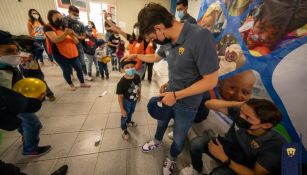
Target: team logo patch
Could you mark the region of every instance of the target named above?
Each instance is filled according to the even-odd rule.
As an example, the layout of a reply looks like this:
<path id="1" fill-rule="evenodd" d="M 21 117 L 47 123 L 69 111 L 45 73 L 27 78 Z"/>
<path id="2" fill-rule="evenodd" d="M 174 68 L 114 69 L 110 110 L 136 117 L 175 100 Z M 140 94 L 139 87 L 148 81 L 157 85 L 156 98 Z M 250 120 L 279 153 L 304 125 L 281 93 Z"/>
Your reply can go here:
<path id="1" fill-rule="evenodd" d="M 288 156 L 291 157 L 295 156 L 296 149 L 291 147 L 290 147 L 286 149 L 287 153 Z"/>
<path id="2" fill-rule="evenodd" d="M 178 51 L 179 55 L 183 55 L 185 50 L 185 48 L 183 47 L 179 47 Z"/>

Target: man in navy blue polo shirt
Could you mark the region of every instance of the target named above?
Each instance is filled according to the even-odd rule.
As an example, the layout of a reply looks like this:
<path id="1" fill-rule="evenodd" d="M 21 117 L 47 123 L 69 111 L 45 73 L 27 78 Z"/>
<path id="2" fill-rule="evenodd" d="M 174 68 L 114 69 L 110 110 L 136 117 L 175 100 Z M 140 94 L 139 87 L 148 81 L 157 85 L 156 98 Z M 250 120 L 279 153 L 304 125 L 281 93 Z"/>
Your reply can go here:
<path id="1" fill-rule="evenodd" d="M 134 59 L 136 57 L 145 62 L 153 63 L 164 59 L 168 62 L 169 80 L 166 84 L 162 85 L 160 90 L 162 98 L 162 103 L 173 108 L 174 116 L 174 138 L 170 150 L 163 167 L 163 174 L 168 175 L 173 172 L 175 165 L 175 159 L 181 152 L 183 148 L 185 139 L 190 128 L 193 122 L 202 99 L 203 93 L 216 86 L 218 79 L 218 58 L 216 52 L 214 39 L 211 33 L 207 30 L 196 25 L 191 25 L 189 22 L 181 23 L 175 20 L 173 15 L 169 13 L 167 9 L 160 5 L 155 3 L 150 3 L 141 10 L 138 15 L 138 21 L 140 28 L 140 34 L 146 38 L 152 40 L 161 46 L 156 54 L 148 55 L 131 55 L 126 57 L 126 59 Z M 158 125 L 154 139 L 144 144 L 142 148 L 144 152 L 149 152 L 161 146 L 163 136 L 168 126 L 169 120 L 158 120 Z"/>

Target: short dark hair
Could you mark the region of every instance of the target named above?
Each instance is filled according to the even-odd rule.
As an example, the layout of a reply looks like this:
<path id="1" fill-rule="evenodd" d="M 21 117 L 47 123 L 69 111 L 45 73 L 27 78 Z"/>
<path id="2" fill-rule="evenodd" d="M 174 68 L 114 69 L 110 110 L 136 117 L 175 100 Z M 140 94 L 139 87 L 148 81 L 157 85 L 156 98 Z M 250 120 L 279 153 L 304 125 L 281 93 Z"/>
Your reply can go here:
<path id="1" fill-rule="evenodd" d="M 187 5 L 188 7 L 188 0 L 178 0 L 176 4 L 177 6 L 182 4 L 182 5 L 186 7 Z"/>
<path id="2" fill-rule="evenodd" d="M 75 6 L 71 5 L 70 4 L 68 12 L 69 11 L 70 12 L 74 12 L 79 13 L 79 9 Z"/>
<path id="3" fill-rule="evenodd" d="M 245 102 L 245 104 L 252 108 L 257 116 L 261 121 L 261 123 L 272 123 L 273 125 L 274 126 L 280 122 L 282 118 L 282 115 L 280 111 L 276 105 L 272 102 L 268 100 L 264 99 L 258 99 L 252 98 Z"/>
<path id="4" fill-rule="evenodd" d="M 150 4 L 146 4 L 144 8 L 139 12 L 138 17 L 138 21 L 140 33 L 141 36 L 154 32 L 154 26 L 162 23 L 167 28 L 168 28 L 172 27 L 172 23 L 174 19 L 174 17 L 166 8 L 159 4 L 155 3 L 148 3 Z"/>

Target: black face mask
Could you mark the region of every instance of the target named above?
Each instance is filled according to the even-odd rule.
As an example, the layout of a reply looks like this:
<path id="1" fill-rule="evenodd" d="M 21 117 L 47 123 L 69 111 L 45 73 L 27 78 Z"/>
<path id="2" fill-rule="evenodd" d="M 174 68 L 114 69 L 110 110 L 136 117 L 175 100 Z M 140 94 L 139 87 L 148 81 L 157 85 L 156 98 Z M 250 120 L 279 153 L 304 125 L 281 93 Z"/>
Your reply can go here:
<path id="1" fill-rule="evenodd" d="M 167 38 L 164 36 L 166 38 L 162 41 L 161 41 L 157 39 L 153 40 L 153 42 L 160 45 L 164 45 L 170 43 L 171 41 L 171 39 Z M 156 33 L 156 35 L 157 35 L 157 34 Z M 164 35 L 164 34 L 163 33 L 163 35 Z"/>
<path id="2" fill-rule="evenodd" d="M 235 124 L 239 127 L 245 129 L 251 129 L 249 128 L 253 125 L 246 120 L 239 116 L 238 116 L 236 120 L 235 119 Z"/>
<path id="3" fill-rule="evenodd" d="M 54 23 L 55 26 L 60 28 L 61 27 L 63 26 L 63 20 L 59 19 L 56 19 Z"/>
<path id="4" fill-rule="evenodd" d="M 153 42 L 160 45 L 164 45 L 170 43 L 171 41 L 171 39 L 167 38 L 166 37 L 163 41 L 159 41 L 158 39 L 153 40 Z"/>

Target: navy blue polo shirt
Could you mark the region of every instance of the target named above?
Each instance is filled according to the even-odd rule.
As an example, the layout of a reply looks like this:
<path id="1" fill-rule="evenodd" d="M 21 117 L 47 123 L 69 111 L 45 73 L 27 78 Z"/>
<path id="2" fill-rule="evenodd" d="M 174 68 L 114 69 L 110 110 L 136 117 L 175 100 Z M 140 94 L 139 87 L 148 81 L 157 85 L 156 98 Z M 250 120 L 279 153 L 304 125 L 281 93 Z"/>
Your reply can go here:
<path id="1" fill-rule="evenodd" d="M 178 39 L 175 43 L 171 43 L 161 46 L 157 53 L 161 57 L 168 62 L 169 80 L 169 86 L 166 91 L 178 91 L 186 88 L 190 86 L 201 79 L 203 75 L 207 75 L 213 73 L 219 69 L 218 58 L 213 35 L 207 30 L 197 25 L 190 24 L 186 22 L 183 27 Z M 198 108 L 203 97 L 203 94 L 197 94 L 199 95 L 190 96 L 177 101 L 178 102 L 189 108 L 198 109 Z"/>

